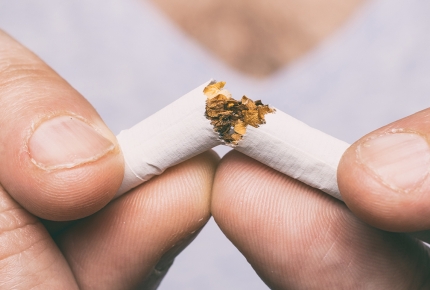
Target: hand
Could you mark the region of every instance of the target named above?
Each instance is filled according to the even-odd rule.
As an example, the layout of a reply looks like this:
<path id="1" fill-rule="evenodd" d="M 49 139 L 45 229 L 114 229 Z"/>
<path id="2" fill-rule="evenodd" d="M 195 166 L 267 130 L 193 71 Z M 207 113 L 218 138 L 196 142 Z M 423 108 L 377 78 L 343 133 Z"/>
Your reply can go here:
<path id="1" fill-rule="evenodd" d="M 123 160 L 115 138 L 89 103 L 37 57 L 4 33 L 0 32 L 0 165 L 0 289 L 88 289 L 130 289 L 139 285 L 147 289 L 156 287 L 178 253 L 189 244 L 210 217 L 209 204 L 212 181 L 218 159 L 214 153 L 205 153 L 171 169 L 107 205 L 121 184 L 124 167 Z M 36 217 L 52 220 L 63 221 L 82 218 L 78 221 L 57 223 L 40 220 Z"/>
<path id="2" fill-rule="evenodd" d="M 430 265 L 429 250 L 418 240 L 407 234 L 388 232 L 383 230 L 402 232 L 422 231 L 418 235 L 429 242 L 430 216 L 430 176 L 430 149 L 428 144 L 430 113 L 429 109 L 394 123 L 367 135 L 350 147 L 343 157 L 338 170 L 338 181 L 343 198 L 350 209 L 344 204 L 323 193 L 275 171 L 237 152 L 231 152 L 222 159 L 215 177 L 211 210 L 215 220 L 226 235 L 245 256 L 262 279 L 271 289 L 430 289 Z"/>

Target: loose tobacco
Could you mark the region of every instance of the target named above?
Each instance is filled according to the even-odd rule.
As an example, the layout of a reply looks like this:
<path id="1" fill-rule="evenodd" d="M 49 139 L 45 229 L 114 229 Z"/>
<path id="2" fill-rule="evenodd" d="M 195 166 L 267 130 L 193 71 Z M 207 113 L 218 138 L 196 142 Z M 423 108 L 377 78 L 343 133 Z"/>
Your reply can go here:
<path id="1" fill-rule="evenodd" d="M 239 101 L 232 98 L 230 92 L 224 88 L 226 82 L 214 82 L 205 87 L 203 91 L 207 97 L 205 117 L 210 120 L 215 130 L 218 134 L 221 140 L 230 145 L 237 145 L 246 133 L 246 127 L 249 125 L 256 128 L 265 123 L 264 115 L 275 112 L 275 110 L 267 105 L 264 105 L 260 100 L 254 101 L 244 96 Z"/>

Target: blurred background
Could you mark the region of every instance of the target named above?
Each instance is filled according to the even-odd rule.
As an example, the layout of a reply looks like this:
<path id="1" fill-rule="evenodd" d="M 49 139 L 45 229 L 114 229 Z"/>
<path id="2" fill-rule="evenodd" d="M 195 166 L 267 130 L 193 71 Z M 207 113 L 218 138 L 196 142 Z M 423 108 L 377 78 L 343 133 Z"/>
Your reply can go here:
<path id="1" fill-rule="evenodd" d="M 206 0 L 195 1 L 187 0 L 82 0 L 66 1 L 44 0 L 0 0 L 0 27 L 36 53 L 92 103 L 115 134 L 133 125 L 209 79 L 225 80 L 230 91 L 236 96 L 246 95 L 254 99 L 260 99 L 323 131 L 348 142 L 353 142 L 363 135 L 381 126 L 430 106 L 430 34 L 428 30 L 430 23 L 430 2 L 415 0 Z M 243 257 L 211 220 L 196 239 L 177 259 L 159 289 L 267 289 Z M 222 156 L 228 149 L 220 146 L 216 151 Z"/>

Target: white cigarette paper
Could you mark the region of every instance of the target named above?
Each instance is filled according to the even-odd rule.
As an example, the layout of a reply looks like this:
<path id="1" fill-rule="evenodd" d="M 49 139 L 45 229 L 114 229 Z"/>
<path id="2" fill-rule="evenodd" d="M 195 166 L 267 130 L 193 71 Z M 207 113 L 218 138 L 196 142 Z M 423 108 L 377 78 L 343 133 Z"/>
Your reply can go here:
<path id="1" fill-rule="evenodd" d="M 170 167 L 182 162 L 221 144 L 210 123 L 204 116 L 206 96 L 203 94 L 203 90 L 210 82 L 210 81 L 200 86 L 131 128 L 127 130 L 121 131 L 117 138 L 124 156 L 125 162 L 125 170 L 123 182 L 116 196 L 117 197 L 122 194 L 148 180 L 154 176 L 160 174 Z"/>
<path id="2" fill-rule="evenodd" d="M 170 167 L 223 143 L 205 115 L 207 97 L 203 92 L 204 88 L 213 81 L 209 81 L 179 99 L 133 127 L 120 133 L 117 137 L 124 156 L 126 165 L 123 183 L 117 193 L 117 197 Z M 239 151 L 278 171 L 313 187 L 321 190 L 336 198 L 341 199 L 337 183 L 336 173 L 338 164 L 342 155 L 348 147 L 348 144 L 312 128 L 277 109 L 275 113 L 269 113 L 264 116 L 266 123 L 257 127 L 247 126 L 245 135 L 236 145 L 229 145 Z"/>
<path id="3" fill-rule="evenodd" d="M 341 157 L 349 145 L 344 142 L 311 127 L 277 109 L 276 112 L 265 116 L 266 123 L 257 128 L 249 126 L 243 140 L 241 140 L 235 149 L 282 173 L 320 190 L 338 199 L 342 200 L 337 183 L 337 168 Z"/>

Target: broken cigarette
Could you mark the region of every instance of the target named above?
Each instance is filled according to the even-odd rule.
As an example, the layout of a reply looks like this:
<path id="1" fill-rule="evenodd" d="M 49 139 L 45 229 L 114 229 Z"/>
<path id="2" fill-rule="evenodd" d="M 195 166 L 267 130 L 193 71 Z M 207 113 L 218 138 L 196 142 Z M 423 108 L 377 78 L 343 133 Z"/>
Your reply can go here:
<path id="1" fill-rule="evenodd" d="M 121 132 L 117 137 L 125 159 L 126 166 L 123 182 L 116 196 L 117 197 L 167 169 L 214 147 L 221 144 L 227 145 L 276 170 L 313 187 L 321 190 L 336 198 L 342 199 L 337 185 L 336 170 L 341 157 L 349 145 L 346 143 L 310 127 L 277 109 L 264 104 L 260 101 L 253 101 L 245 96 L 240 100 L 233 99 L 230 93 L 224 88 L 225 82 L 209 81 L 185 95 L 163 109 L 129 129 Z"/>

